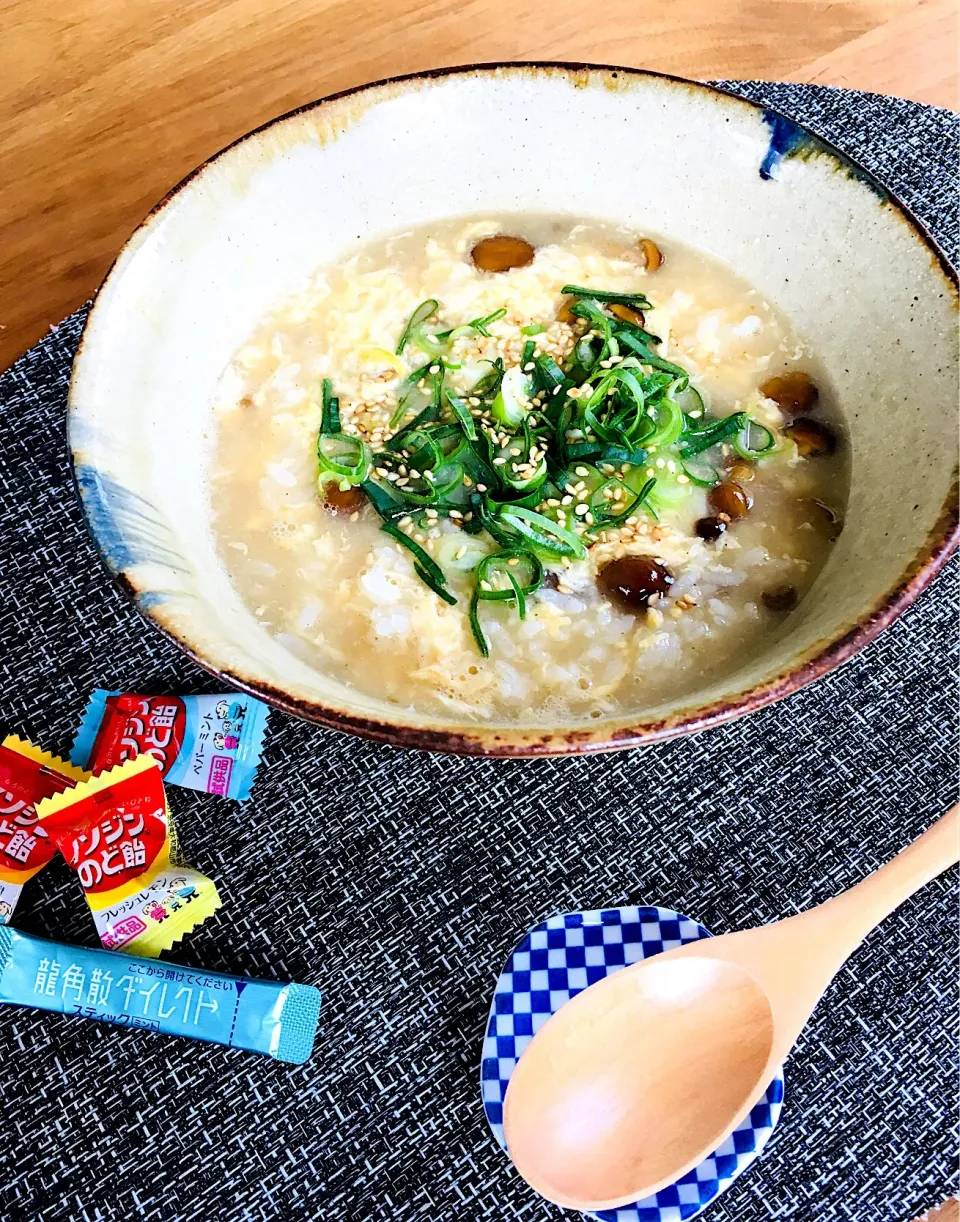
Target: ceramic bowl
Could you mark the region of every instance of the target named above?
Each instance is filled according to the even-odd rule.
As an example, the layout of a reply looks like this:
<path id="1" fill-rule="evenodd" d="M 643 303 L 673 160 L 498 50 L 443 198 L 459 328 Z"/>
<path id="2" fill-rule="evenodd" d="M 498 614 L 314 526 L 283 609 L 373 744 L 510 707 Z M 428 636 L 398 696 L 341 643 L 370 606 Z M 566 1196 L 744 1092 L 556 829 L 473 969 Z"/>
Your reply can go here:
<path id="1" fill-rule="evenodd" d="M 74 367 L 69 404 L 69 443 L 86 518 L 108 567 L 147 618 L 226 684 L 253 692 L 292 714 L 394 743 L 438 750 L 515 755 L 592 751 L 662 738 L 737 716 L 792 692 L 847 659 L 895 618 L 939 570 L 956 538 L 957 293 L 951 271 L 917 221 L 873 179 L 830 147 L 779 115 L 704 85 L 620 68 L 525 64 L 456 69 L 376 84 L 320 101 L 265 126 L 211 159 L 160 203 L 127 243 L 99 293 Z M 825 364 L 846 417 L 852 453 L 852 484 L 845 529 L 811 592 L 762 650 L 696 694 L 587 724 L 484 726 L 398 709 L 313 671 L 260 629 L 216 562 L 205 475 L 212 392 L 228 360 L 264 313 L 301 282 L 305 271 L 333 260 L 360 241 L 449 215 L 526 210 L 624 222 L 702 248 L 730 265 L 789 316 Z"/>

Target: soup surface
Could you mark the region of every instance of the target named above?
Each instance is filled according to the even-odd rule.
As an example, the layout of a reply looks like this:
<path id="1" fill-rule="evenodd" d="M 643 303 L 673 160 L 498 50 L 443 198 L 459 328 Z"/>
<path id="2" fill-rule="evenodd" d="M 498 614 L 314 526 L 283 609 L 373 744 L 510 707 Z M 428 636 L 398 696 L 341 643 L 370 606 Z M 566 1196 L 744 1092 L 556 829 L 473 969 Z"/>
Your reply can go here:
<path id="1" fill-rule="evenodd" d="M 783 624 L 814 580 L 841 528 L 848 480 L 844 434 L 821 368 L 787 320 L 729 269 L 693 250 L 609 225 L 531 216 L 454 219 L 382 240 L 315 274 L 259 326 L 226 369 L 217 394 L 211 495 L 218 550 L 231 580 L 262 627 L 308 665 L 365 692 L 425 713 L 526 724 L 628 713 L 695 689 L 739 664 Z"/>

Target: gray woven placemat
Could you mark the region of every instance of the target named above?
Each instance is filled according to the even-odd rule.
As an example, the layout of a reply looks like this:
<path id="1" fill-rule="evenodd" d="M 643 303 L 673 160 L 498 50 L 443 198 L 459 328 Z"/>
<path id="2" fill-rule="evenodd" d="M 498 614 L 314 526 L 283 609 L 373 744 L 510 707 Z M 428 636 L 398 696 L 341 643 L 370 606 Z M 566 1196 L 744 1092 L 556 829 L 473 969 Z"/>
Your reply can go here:
<path id="1" fill-rule="evenodd" d="M 492 1141 L 479 1103 L 478 1062 L 490 991 L 507 951 L 528 926 L 558 910 L 661 901 L 721 932 L 793 913 L 852 884 L 918 834 L 954 797 L 956 571 L 948 572 L 875 645 L 821 683 L 743 721 L 650 749 L 606 758 L 496 762 L 403 753 L 274 715 L 261 779 L 245 807 L 179 789 L 170 795 L 190 859 L 218 880 L 225 907 L 174 956 L 193 965 L 316 982 L 326 993 L 317 1051 L 304 1067 L 291 1068 L 247 1054 L 28 1011 L 0 1012 L 0 1215 L 6 1220 L 225 1222 L 291 1220 L 471 1222 L 570 1218 L 527 1191 Z M 710 1222 L 905 1222 L 954 1188 L 956 898 L 944 877 L 910 900 L 873 935 L 839 975 L 789 1063 L 784 1116 L 763 1158 L 702 1216 Z M 0 730 L 18 730 L 64 752 L 92 685 L 175 693 L 217 688 L 142 621 L 107 580 L 83 528 L 68 475 L 62 429 L 67 376 L 84 318 L 81 310 L 0 378 L 0 673 Z M 956 118 L 903 101 L 810 87 L 740 84 L 743 93 L 772 102 L 857 156 L 900 192 L 956 259 Z M 22 929 L 92 943 L 92 927 L 74 879 L 56 862 L 33 883 L 16 916 Z"/>

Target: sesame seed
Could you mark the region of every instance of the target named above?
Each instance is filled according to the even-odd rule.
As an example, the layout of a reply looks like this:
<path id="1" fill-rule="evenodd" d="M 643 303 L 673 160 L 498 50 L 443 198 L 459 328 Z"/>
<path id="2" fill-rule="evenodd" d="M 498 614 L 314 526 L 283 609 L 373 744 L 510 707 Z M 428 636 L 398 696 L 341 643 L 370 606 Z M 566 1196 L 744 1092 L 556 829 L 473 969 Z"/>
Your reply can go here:
<path id="1" fill-rule="evenodd" d="M 489 582 L 485 580 L 481 580 L 480 585 L 481 589 L 488 591 L 492 590 L 492 586 Z"/>
<path id="2" fill-rule="evenodd" d="M 514 566 L 519 564 L 519 557 L 513 557 L 508 560 L 508 565 Z"/>
<path id="3" fill-rule="evenodd" d="M 478 492 L 487 492 L 487 486 L 483 484 L 479 483 L 476 486 Z"/>
<path id="4" fill-rule="evenodd" d="M 429 367 L 429 372 L 434 375 L 440 372 L 440 367 L 437 365 L 433 365 Z"/>
<path id="5" fill-rule="evenodd" d="M 431 508 L 427 508 L 425 512 L 427 518 L 432 520 L 437 519 L 439 515 L 437 510 Z"/>
<path id="6" fill-rule="evenodd" d="M 581 503 L 576 505 L 574 512 L 579 516 L 584 516 L 589 514 L 589 506 L 585 503 Z"/>
<path id="7" fill-rule="evenodd" d="M 563 496 L 560 502 L 561 505 L 568 505 L 572 503 L 574 499 L 572 495 L 568 494 Z"/>
<path id="8" fill-rule="evenodd" d="M 556 386 L 551 393 L 552 396 L 555 396 L 561 392 L 559 391 L 563 388 L 560 386 Z"/>
<path id="9" fill-rule="evenodd" d="M 654 468 L 647 468 L 645 473 L 648 478 L 654 477 L 656 473 Z"/>
<path id="10" fill-rule="evenodd" d="M 690 482 L 688 476 L 684 474 L 679 474 L 677 477 L 677 484 L 686 484 Z"/>
<path id="11" fill-rule="evenodd" d="M 449 516 L 454 519 L 462 519 L 462 514 L 459 510 L 451 509 L 449 512 Z"/>
<path id="12" fill-rule="evenodd" d="M 504 465 L 506 462 L 506 458 L 502 457 L 498 457 L 493 460 L 493 465 Z"/>
<path id="13" fill-rule="evenodd" d="M 588 469 L 582 466 L 575 467 L 575 474 L 582 477 L 587 476 L 589 473 Z"/>
<path id="14" fill-rule="evenodd" d="M 666 461 L 662 458 L 658 458 L 655 465 L 659 469 L 663 469 L 666 465 Z"/>
<path id="15" fill-rule="evenodd" d="M 461 546 L 455 554 L 454 559 L 459 560 L 463 558 L 467 550 L 465 546 Z"/>
<path id="16" fill-rule="evenodd" d="M 409 472 L 410 477 L 416 479 L 422 478 L 421 474 L 417 469 L 411 468 Z"/>

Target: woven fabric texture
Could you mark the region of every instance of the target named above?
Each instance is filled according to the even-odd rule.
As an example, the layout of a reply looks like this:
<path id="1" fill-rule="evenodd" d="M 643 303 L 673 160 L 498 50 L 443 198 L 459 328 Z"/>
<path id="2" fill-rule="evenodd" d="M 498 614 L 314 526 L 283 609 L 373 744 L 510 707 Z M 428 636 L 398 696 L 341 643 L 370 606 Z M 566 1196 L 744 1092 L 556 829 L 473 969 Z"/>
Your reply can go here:
<path id="1" fill-rule="evenodd" d="M 717 933 L 792 914 L 854 883 L 912 839 L 953 800 L 956 738 L 956 567 L 949 569 L 883 637 L 843 668 L 776 706 L 702 735 L 604 758 L 496 762 L 402 752 L 273 715 L 255 796 L 245 806 L 180 789 L 170 794 L 186 856 L 217 881 L 225 906 L 171 956 L 191 965 L 318 984 L 326 994 L 315 1055 L 297 1068 L 247 1054 L 33 1011 L 0 1011 L 0 1214 L 6 1222 L 272 1222 L 307 1219 L 335 1222 L 542 1222 L 569 1216 L 529 1192 L 495 1143 L 483 1114 L 478 1080 L 482 1039 L 493 987 L 507 955 L 526 929 L 556 912 L 657 902 L 686 912 Z M 709 1222 L 906 1222 L 954 1189 L 957 979 L 956 893 L 948 876 L 926 887 L 872 934 L 835 980 L 788 1064 L 784 1115 L 762 1158 L 702 1215 Z M 92 686 L 164 693 L 218 688 L 143 621 L 109 581 L 86 534 L 70 480 L 63 431 L 67 378 L 85 315 L 78 311 L 0 378 L 0 725 L 65 753 Z M 859 158 L 904 198 L 956 260 L 957 117 L 907 102 L 813 87 L 738 83 L 740 92 L 775 105 Z M 24 931 L 93 944 L 94 930 L 75 879 L 58 861 L 30 884 L 14 919 Z"/>

